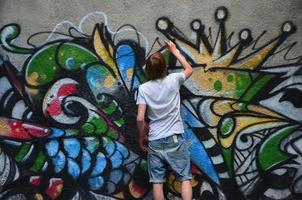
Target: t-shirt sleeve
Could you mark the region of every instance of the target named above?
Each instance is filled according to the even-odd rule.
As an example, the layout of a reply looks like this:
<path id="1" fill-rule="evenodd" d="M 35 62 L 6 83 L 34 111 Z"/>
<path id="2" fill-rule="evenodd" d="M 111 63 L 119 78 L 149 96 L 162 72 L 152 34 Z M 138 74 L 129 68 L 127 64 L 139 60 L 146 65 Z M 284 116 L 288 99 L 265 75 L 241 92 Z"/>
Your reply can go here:
<path id="1" fill-rule="evenodd" d="M 142 88 L 140 87 L 139 86 L 138 91 L 136 103 L 136 105 L 141 104 L 146 104 L 146 101 L 143 95 Z"/>
<path id="2" fill-rule="evenodd" d="M 173 76 L 176 81 L 177 82 L 179 87 L 185 82 L 185 76 L 184 72 L 179 72 L 177 73 L 173 73 Z"/>

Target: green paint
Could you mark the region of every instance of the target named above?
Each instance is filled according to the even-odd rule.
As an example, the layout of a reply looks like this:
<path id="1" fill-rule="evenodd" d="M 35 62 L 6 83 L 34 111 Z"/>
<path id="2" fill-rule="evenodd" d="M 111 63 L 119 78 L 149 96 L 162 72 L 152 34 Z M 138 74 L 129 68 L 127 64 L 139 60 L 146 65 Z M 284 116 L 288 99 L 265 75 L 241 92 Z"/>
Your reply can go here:
<path id="1" fill-rule="evenodd" d="M 273 134 L 268 138 L 266 140 L 261 147 L 259 153 L 259 161 L 261 169 L 265 171 L 268 170 L 272 167 L 284 161 L 288 160 L 292 158 L 292 156 L 280 150 L 280 145 L 283 139 L 290 135 L 295 129 L 297 127 L 286 127 Z"/>
<path id="2" fill-rule="evenodd" d="M 108 105 L 109 106 L 102 110 L 107 114 L 111 114 L 116 110 L 117 106 L 114 102 L 112 102 Z"/>
<path id="3" fill-rule="evenodd" d="M 124 125 L 125 123 L 125 121 L 123 117 L 119 118 L 119 119 L 114 121 L 117 126 L 120 127 Z"/>
<path id="4" fill-rule="evenodd" d="M 28 152 L 30 148 L 31 145 L 26 143 L 23 143 L 21 148 L 17 155 L 16 154 L 15 159 L 17 162 L 21 162 L 25 156 Z"/>
<path id="5" fill-rule="evenodd" d="M 95 125 L 96 129 L 95 132 L 96 134 L 100 134 L 105 133 L 105 132 L 107 129 L 107 125 L 105 121 L 99 118 L 94 117 L 93 119 L 92 117 L 91 123 Z"/>
<path id="6" fill-rule="evenodd" d="M 249 89 L 244 95 L 242 99 L 245 101 L 251 101 L 256 94 L 263 88 L 263 86 L 267 84 L 270 79 L 271 81 L 272 76 L 268 75 L 261 75 L 263 76 L 259 76 L 259 78 L 257 78 L 255 83 L 253 83 L 252 87 L 249 88 Z"/>
<path id="7" fill-rule="evenodd" d="M 233 175 L 233 170 L 232 172 L 233 166 L 233 153 L 231 149 L 232 148 L 221 148 L 222 150 L 223 157 L 226 164 L 228 168 L 228 173 L 231 178 Z"/>
<path id="8" fill-rule="evenodd" d="M 119 138 L 118 137 L 118 136 L 117 132 L 113 131 L 114 130 L 109 130 L 106 135 L 110 138 L 115 139 Z"/>
<path id="9" fill-rule="evenodd" d="M 227 82 L 232 82 L 234 79 L 233 75 L 228 75 L 227 78 Z"/>
<path id="10" fill-rule="evenodd" d="M 74 71 L 80 68 L 85 63 L 89 64 L 90 63 L 98 61 L 98 57 L 87 49 L 79 45 L 72 43 L 65 43 L 59 47 L 59 50 L 57 56 L 59 64 L 64 68 L 68 70 Z"/>
<path id="11" fill-rule="evenodd" d="M 43 166 L 45 164 L 46 158 L 43 152 L 41 151 L 40 151 L 34 163 L 30 169 L 30 170 L 34 172 L 38 172 Z"/>
<path id="12" fill-rule="evenodd" d="M 80 131 L 81 130 L 75 129 L 68 129 L 67 128 L 66 133 L 67 136 L 74 135 L 78 135 Z M 84 125 L 83 124 L 83 126 L 84 126 Z"/>
<path id="13" fill-rule="evenodd" d="M 35 86 L 39 86 L 48 83 L 52 81 L 58 77 L 55 75 L 59 74 L 60 70 L 55 61 L 55 53 L 58 46 L 58 44 L 57 43 L 45 47 L 43 48 L 34 55 L 30 60 L 30 61 L 26 67 L 26 79 L 28 84 Z M 48 58 L 52 58 L 51 60 Z"/>
<path id="14" fill-rule="evenodd" d="M 93 133 L 95 128 L 94 128 L 93 124 L 87 123 L 85 123 L 82 127 L 82 128 L 85 133 L 92 134 Z"/>
<path id="15" fill-rule="evenodd" d="M 149 171 L 148 170 L 147 163 L 146 161 L 142 161 L 140 167 L 141 165 L 141 169 L 145 172 Z"/>
<path id="16" fill-rule="evenodd" d="M 237 72 L 235 78 L 235 83 L 236 85 L 234 94 L 233 98 L 239 99 L 242 95 L 246 90 L 250 84 L 251 82 L 250 78 L 248 74 L 249 73 Z"/>
<path id="17" fill-rule="evenodd" d="M 247 104 L 245 103 L 239 103 L 238 106 L 239 106 L 239 110 L 242 111 L 248 111 L 247 106 Z"/>
<path id="18" fill-rule="evenodd" d="M 220 131 L 219 131 L 223 138 L 224 137 L 225 137 L 231 134 L 234 127 L 234 119 L 230 117 L 226 117 L 228 118 L 221 119 L 223 120 L 219 128 Z"/>
<path id="19" fill-rule="evenodd" d="M 222 85 L 221 81 L 217 80 L 216 80 L 214 84 L 214 87 L 216 91 L 221 91 L 222 87 Z"/>

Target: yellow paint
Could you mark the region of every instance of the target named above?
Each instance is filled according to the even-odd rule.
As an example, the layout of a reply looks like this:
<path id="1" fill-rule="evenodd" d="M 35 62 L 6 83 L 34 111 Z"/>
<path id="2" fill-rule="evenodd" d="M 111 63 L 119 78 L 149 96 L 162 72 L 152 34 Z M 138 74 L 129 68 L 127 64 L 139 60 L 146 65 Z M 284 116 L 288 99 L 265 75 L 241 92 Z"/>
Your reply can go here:
<path id="1" fill-rule="evenodd" d="M 271 53 L 274 48 L 275 47 L 276 47 L 279 40 L 275 40 L 275 41 L 264 47 L 264 48 L 257 52 L 253 55 L 250 56 L 242 61 L 231 66 L 233 68 L 250 69 L 254 69 L 258 67 L 268 55 L 270 53 Z"/>
<path id="2" fill-rule="evenodd" d="M 247 109 L 254 112 L 258 112 L 256 113 L 266 116 L 271 116 L 272 118 L 285 119 L 284 117 L 274 112 L 269 110 L 266 108 L 258 106 L 252 105 L 248 105 Z"/>
<path id="3" fill-rule="evenodd" d="M 34 196 L 35 200 L 43 200 L 43 196 L 39 193 L 36 193 Z"/>
<path id="4" fill-rule="evenodd" d="M 227 113 L 233 111 L 232 104 L 236 103 L 234 102 L 236 101 L 224 100 L 220 100 L 222 101 L 217 101 L 213 103 L 213 109 L 214 113 L 216 113 L 218 115 L 222 116 Z"/>
<path id="5" fill-rule="evenodd" d="M 219 58 L 213 62 L 213 66 L 220 67 L 228 67 L 231 63 L 234 57 L 238 50 L 239 46 L 238 44 L 238 46 L 233 48 L 230 52 L 226 53 L 225 55 L 220 58 Z"/>
<path id="6" fill-rule="evenodd" d="M 31 73 L 27 78 L 27 82 L 31 85 L 37 86 L 38 84 L 39 73 L 35 72 Z"/>
<path id="7" fill-rule="evenodd" d="M 114 72 L 117 76 L 119 75 L 117 67 L 115 63 L 112 58 L 112 55 L 110 55 L 110 52 L 108 52 L 101 38 L 101 36 L 97 28 L 96 28 L 95 32 L 93 36 L 94 42 L 94 47 L 96 52 L 100 57 Z"/>
<path id="8" fill-rule="evenodd" d="M 211 134 L 215 140 L 217 142 L 218 142 L 217 129 L 218 128 L 208 128 L 208 130 Z"/>
<path id="9" fill-rule="evenodd" d="M 109 45 L 109 51 L 110 55 L 113 55 L 114 51 L 112 46 L 110 42 Z"/>
<path id="10" fill-rule="evenodd" d="M 131 192 L 131 193 L 133 196 L 134 197 L 137 199 L 141 197 L 141 195 L 144 195 L 140 193 L 135 191 L 135 184 L 133 180 L 131 180 L 129 184 L 129 189 Z"/>
<path id="11" fill-rule="evenodd" d="M 43 80 L 47 79 L 47 75 L 44 73 L 40 73 L 40 78 Z"/>
<path id="12" fill-rule="evenodd" d="M 0 135 L 5 136 L 6 136 L 11 132 L 11 128 L 10 127 L 6 122 L 4 119 L 0 118 Z"/>
<path id="13" fill-rule="evenodd" d="M 192 180 L 191 181 L 192 187 L 196 187 L 198 185 L 199 181 L 196 180 L 194 175 L 192 175 Z"/>
<path id="14" fill-rule="evenodd" d="M 102 85 L 106 88 L 111 88 L 114 84 L 116 80 L 116 78 L 115 80 L 113 76 L 107 76 L 104 81 L 104 85 Z"/>
<path id="15" fill-rule="evenodd" d="M 207 92 L 212 96 L 223 97 L 235 98 L 236 97 L 236 93 L 241 91 L 236 90 L 236 81 L 228 82 L 227 80 L 227 76 L 231 74 L 234 78 L 236 76 L 235 73 L 230 72 L 226 73 L 222 71 L 209 71 L 205 72 L 203 68 L 199 68 L 201 69 L 194 71 L 194 72 L 191 77 L 191 78 L 194 82 L 198 88 L 199 90 Z M 221 81 L 222 86 L 222 90 L 220 91 L 216 91 L 214 87 L 214 82 L 217 80 Z"/>
<path id="16" fill-rule="evenodd" d="M 168 178 L 168 187 L 173 191 L 179 193 L 181 193 L 181 186 L 180 182 L 177 182 L 175 177 L 173 173 L 169 173 Z"/>
<path id="17" fill-rule="evenodd" d="M 132 69 L 128 69 L 126 73 L 127 73 L 127 78 L 130 79 L 132 78 L 133 74 L 133 69 L 131 68 Z"/>
<path id="18" fill-rule="evenodd" d="M 175 192 L 180 194 L 181 192 L 181 182 L 177 181 L 176 178 L 173 173 L 170 173 L 168 176 L 168 185 L 169 189 Z M 196 180 L 194 175 L 193 174 L 191 182 L 192 186 L 193 187 L 197 186 L 199 183 L 200 182 Z"/>
<path id="19" fill-rule="evenodd" d="M 124 192 L 119 192 L 119 193 L 112 195 L 115 197 L 119 199 L 124 199 Z"/>
<path id="20" fill-rule="evenodd" d="M 266 126 L 271 125 L 271 126 L 276 127 L 284 125 L 285 122 L 280 121 L 273 118 L 266 117 L 252 116 L 237 116 L 239 117 L 235 117 L 236 121 L 236 125 L 234 130 L 233 131 L 228 137 L 224 138 L 219 138 L 220 141 L 222 146 L 225 148 L 229 148 L 233 143 L 236 136 L 241 132 L 248 127 L 255 126 L 259 126 L 259 128 L 263 129 L 265 125 Z M 239 114 L 243 114 L 245 113 L 241 113 Z"/>
<path id="21" fill-rule="evenodd" d="M 101 83 L 100 82 L 96 82 L 96 86 L 95 84 L 96 88 L 97 89 L 101 89 Z"/>
<path id="22" fill-rule="evenodd" d="M 37 95 L 39 92 L 39 90 L 38 89 L 30 88 L 26 88 L 26 91 L 32 95 L 33 96 Z"/>
<path id="23" fill-rule="evenodd" d="M 63 188 L 63 183 L 61 183 L 57 185 L 56 190 L 55 189 L 56 195 L 54 196 L 60 196 L 58 195 L 62 192 Z"/>

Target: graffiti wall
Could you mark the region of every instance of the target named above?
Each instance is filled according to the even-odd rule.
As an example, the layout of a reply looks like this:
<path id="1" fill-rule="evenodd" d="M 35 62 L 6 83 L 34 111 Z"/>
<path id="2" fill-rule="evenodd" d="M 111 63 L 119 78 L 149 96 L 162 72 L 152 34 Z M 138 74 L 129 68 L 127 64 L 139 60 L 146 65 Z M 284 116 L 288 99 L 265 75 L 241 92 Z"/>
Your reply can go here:
<path id="1" fill-rule="evenodd" d="M 184 33 L 171 18 L 160 14 L 153 23 L 154 34 L 158 35 L 154 41 L 148 38 L 136 27 L 130 24 L 125 24 L 113 30 L 104 11 L 89 12 L 75 24 L 68 21 L 60 22 L 49 30 L 37 31 L 21 42 L 17 39 L 23 34 L 21 23 L 7 23 L 1 27 L 0 90 L 0 199 L 151 199 L 151 186 L 148 182 L 146 155 L 140 150 L 137 139 L 135 96 L 139 85 L 147 81 L 144 71 L 145 60 L 153 51 L 162 51 L 169 66 L 169 74 L 183 69 L 173 56 L 165 49 L 162 38 L 173 40 L 181 52 L 192 64 L 194 72 L 181 88 L 181 113 L 185 128 L 185 138 L 190 150 L 193 178 L 192 182 L 194 199 L 229 199 L 233 200 L 250 199 L 302 199 L 302 81 L 301 70 L 302 52 L 296 52 L 295 47 L 298 41 L 291 40 L 292 36 L 301 32 L 292 21 L 279 21 L 280 34 L 274 35 L 268 30 L 257 30 L 257 34 L 253 34 L 253 29 L 242 27 L 238 33 L 227 28 L 232 22 L 228 8 L 222 6 L 210 11 L 216 23 L 206 24 L 202 22 L 202 15 L 190 22 L 191 34 Z M 173 173 L 169 170 L 164 188 L 167 199 L 180 199 L 180 183 L 176 181 Z"/>

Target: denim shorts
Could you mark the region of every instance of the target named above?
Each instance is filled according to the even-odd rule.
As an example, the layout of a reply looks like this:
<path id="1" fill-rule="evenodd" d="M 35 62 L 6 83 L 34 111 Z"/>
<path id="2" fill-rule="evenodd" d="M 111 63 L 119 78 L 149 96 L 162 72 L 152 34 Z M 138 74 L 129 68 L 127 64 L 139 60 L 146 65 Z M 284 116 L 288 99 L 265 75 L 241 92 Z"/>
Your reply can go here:
<path id="1" fill-rule="evenodd" d="M 148 146 L 148 155 L 147 159 L 148 163 L 148 171 L 150 179 L 149 182 L 156 183 L 162 183 L 166 182 L 166 173 L 167 165 L 170 166 L 176 177 L 177 181 L 183 181 L 192 179 L 190 160 L 189 150 L 187 144 L 184 139 L 182 134 L 176 134 L 171 136 L 151 141 L 149 141 Z"/>

